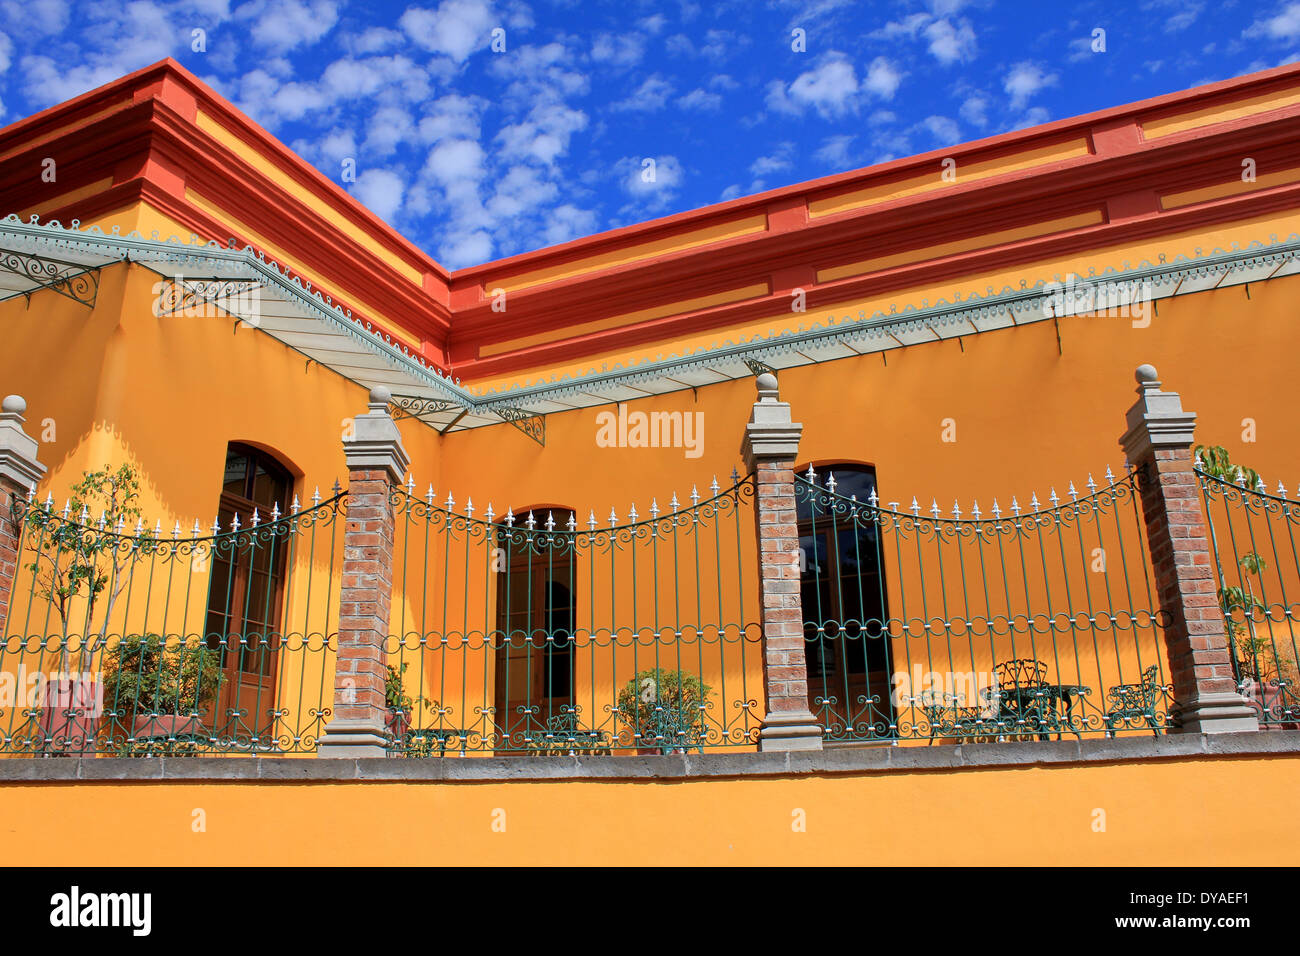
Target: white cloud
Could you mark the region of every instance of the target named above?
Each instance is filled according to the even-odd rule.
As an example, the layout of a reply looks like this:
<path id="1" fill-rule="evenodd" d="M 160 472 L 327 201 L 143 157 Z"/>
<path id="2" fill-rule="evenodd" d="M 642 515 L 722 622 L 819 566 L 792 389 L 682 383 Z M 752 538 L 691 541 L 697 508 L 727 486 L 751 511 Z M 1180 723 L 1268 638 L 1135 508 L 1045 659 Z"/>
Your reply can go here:
<path id="1" fill-rule="evenodd" d="M 629 97 L 611 104 L 609 108 L 614 111 L 630 111 L 655 112 L 663 109 L 674 90 L 673 85 L 657 74 L 646 79 Z"/>
<path id="2" fill-rule="evenodd" d="M 619 34 L 601 33 L 593 40 L 591 52 L 592 61 L 618 69 L 631 68 L 642 61 L 645 51 L 645 40 L 642 35 L 634 33 L 623 33 Z"/>
<path id="3" fill-rule="evenodd" d="M 458 63 L 464 62 L 472 52 L 486 45 L 492 28 L 499 25 L 490 3 L 483 0 L 445 0 L 435 9 L 412 7 L 407 9 L 397 22 L 415 44 L 429 51 L 446 55 Z"/>
<path id="4" fill-rule="evenodd" d="M 485 155 L 478 143 L 471 140 L 462 139 L 446 141 L 439 144 L 429 153 L 423 170 L 430 175 L 433 180 L 445 186 L 459 186 L 467 182 L 477 183 L 483 179 Z"/>
<path id="5" fill-rule="evenodd" d="M 956 25 L 945 19 L 934 21 L 925 28 L 924 34 L 929 43 L 929 51 L 941 63 L 947 65 L 958 61 L 965 62 L 974 58 L 976 51 L 976 37 L 970 22 L 962 18 Z"/>
<path id="6" fill-rule="evenodd" d="M 1257 20 L 1242 33 L 1245 37 L 1270 39 L 1276 41 L 1289 41 L 1300 39 L 1300 2 L 1290 2 L 1272 17 Z"/>
<path id="7" fill-rule="evenodd" d="M 722 98 L 720 94 L 708 92 L 698 88 L 679 98 L 676 102 L 680 108 L 690 110 L 713 111 L 720 109 L 722 102 Z"/>
<path id="8" fill-rule="evenodd" d="M 990 104 L 988 99 L 982 94 L 972 94 L 963 101 L 959 109 L 959 116 L 968 123 L 982 129 L 988 125 L 987 111 Z"/>
<path id="9" fill-rule="evenodd" d="M 853 162 L 850 155 L 850 147 L 855 137 L 847 134 L 838 134 L 825 139 L 820 147 L 813 155 L 819 162 L 836 169 L 847 169 L 853 166 Z"/>
<path id="10" fill-rule="evenodd" d="M 582 209 L 570 203 L 564 203 L 547 213 L 544 240 L 549 245 L 559 244 L 594 233 L 599 227 L 598 217 L 593 211 Z"/>
<path id="11" fill-rule="evenodd" d="M 363 54 L 380 53 L 401 45 L 407 40 L 402 32 L 382 27 L 372 27 L 357 35 L 349 35 L 347 41 L 348 48 L 354 53 Z"/>
<path id="12" fill-rule="evenodd" d="M 672 201 L 684 178 L 684 170 L 675 155 L 664 155 L 652 158 L 655 164 L 651 169 L 646 166 L 643 158 L 625 157 L 615 164 L 615 174 L 621 189 L 634 201 L 621 211 L 625 214 L 652 212 L 664 208 Z"/>
<path id="13" fill-rule="evenodd" d="M 958 143 L 961 138 L 959 126 L 955 121 L 947 117 L 938 115 L 932 115 L 927 117 L 919 123 L 918 127 L 928 132 L 937 144 L 941 146 L 946 146 Z"/>
<path id="14" fill-rule="evenodd" d="M 493 248 L 492 238 L 486 231 L 480 229 L 462 233 L 452 233 L 449 238 L 439 246 L 439 261 L 451 270 L 480 264 L 491 259 Z"/>
<path id="15" fill-rule="evenodd" d="M 754 177 L 759 177 L 793 168 L 794 143 L 786 141 L 779 144 L 771 155 L 759 157 L 750 166 L 750 172 Z"/>
<path id="16" fill-rule="evenodd" d="M 883 99 L 892 99 L 905 74 L 899 70 L 888 60 L 882 56 L 878 56 L 871 62 L 864 84 L 864 88 Z"/>
<path id="17" fill-rule="evenodd" d="M 234 15 L 237 20 L 253 20 L 249 35 L 256 44 L 276 52 L 286 52 L 301 46 L 313 46 L 332 29 L 338 20 L 338 6 L 331 0 L 313 0 L 306 2 L 299 0 L 282 0 L 272 3 L 261 0 L 254 0 L 235 9 Z"/>
<path id="18" fill-rule="evenodd" d="M 1054 86 L 1058 79 L 1057 75 L 1045 73 L 1041 66 L 1028 60 L 1014 65 L 1004 78 L 1003 87 L 1005 91 L 1011 98 L 1011 108 L 1015 110 L 1022 109 L 1032 97 L 1045 87 Z"/>
<path id="19" fill-rule="evenodd" d="M 842 54 L 834 51 L 825 56 L 814 68 L 804 72 L 787 86 L 779 80 L 771 82 L 768 87 L 767 105 L 775 111 L 799 116 L 811 107 L 824 118 L 830 118 L 857 111 L 860 95 L 865 86 L 859 83 L 853 63 Z M 882 71 L 888 72 L 892 69 L 883 58 L 877 58 L 869 70 L 866 86 L 879 95 L 892 96 L 900 77 L 893 73 L 892 87 L 882 79 Z"/>
<path id="20" fill-rule="evenodd" d="M 404 179 L 388 169 L 378 168 L 363 171 L 352 186 L 351 192 L 366 206 L 380 218 L 390 222 L 401 207 L 405 189 Z"/>

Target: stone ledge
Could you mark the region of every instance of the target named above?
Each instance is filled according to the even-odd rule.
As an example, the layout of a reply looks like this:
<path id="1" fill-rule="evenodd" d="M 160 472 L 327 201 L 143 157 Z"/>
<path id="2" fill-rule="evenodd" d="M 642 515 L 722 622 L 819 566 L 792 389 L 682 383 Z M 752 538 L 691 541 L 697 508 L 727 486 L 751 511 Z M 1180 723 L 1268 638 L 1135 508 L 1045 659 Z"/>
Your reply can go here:
<path id="1" fill-rule="evenodd" d="M 837 746 L 818 752 L 692 754 L 663 756 L 595 756 L 381 759 L 256 757 L 166 758 L 0 758 L 0 785 L 30 782 L 61 783 L 127 781 L 146 783 L 256 781 L 272 783 L 315 782 L 512 782 L 640 780 L 676 781 L 697 779 L 926 772 L 1019 768 L 1213 757 L 1300 755 L 1300 730 L 1210 735 L 1180 734 L 1077 741 L 1017 742 L 947 746 Z"/>

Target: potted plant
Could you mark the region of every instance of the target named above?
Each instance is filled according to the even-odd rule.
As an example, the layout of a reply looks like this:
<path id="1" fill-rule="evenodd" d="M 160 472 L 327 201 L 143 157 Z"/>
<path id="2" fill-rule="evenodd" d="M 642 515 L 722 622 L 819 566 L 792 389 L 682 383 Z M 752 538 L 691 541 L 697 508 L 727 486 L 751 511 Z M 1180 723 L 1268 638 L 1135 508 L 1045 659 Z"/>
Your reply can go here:
<path id="1" fill-rule="evenodd" d="M 196 637 L 170 640 L 155 634 L 123 638 L 106 656 L 103 674 L 105 715 L 110 718 L 110 748 L 119 753 L 184 752 L 193 749 L 199 739 L 208 737 L 202 715 L 211 707 L 225 678 L 220 666 L 220 654 Z"/>
<path id="2" fill-rule="evenodd" d="M 638 672 L 618 694 L 617 716 L 632 730 L 639 754 L 684 753 L 686 749 L 701 746 L 704 735 L 704 714 L 712 689 L 693 674 L 657 668 Z"/>
<path id="3" fill-rule="evenodd" d="M 387 664 L 387 674 L 385 686 L 387 713 L 385 728 L 394 741 L 402 741 L 410 728 L 413 710 L 417 701 L 428 707 L 432 705 L 432 701 L 425 697 L 413 698 L 404 691 L 404 675 L 409 666 L 409 662 L 403 662 L 399 668 Z"/>

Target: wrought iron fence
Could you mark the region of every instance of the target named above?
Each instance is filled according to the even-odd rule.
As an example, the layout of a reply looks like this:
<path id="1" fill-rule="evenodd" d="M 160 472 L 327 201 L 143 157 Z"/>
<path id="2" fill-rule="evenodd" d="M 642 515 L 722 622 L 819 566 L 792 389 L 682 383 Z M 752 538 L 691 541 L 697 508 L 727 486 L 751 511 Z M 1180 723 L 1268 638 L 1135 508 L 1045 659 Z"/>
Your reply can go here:
<path id="1" fill-rule="evenodd" d="M 732 475 L 736 483 L 723 491 L 715 480 L 705 497 L 693 489 L 687 504 L 674 495 L 663 510 L 655 499 L 643 518 L 633 505 L 624 524 L 612 510 L 605 522 L 558 508 L 496 514 L 490 504 L 478 517 L 471 499 L 458 511 L 452 495 L 439 503 L 431 489 L 419 499 L 412 485 L 393 494 L 396 516 L 392 634 L 387 641 L 389 728 L 393 752 L 407 755 L 673 752 L 754 745 L 763 711 L 763 697 L 752 479 Z"/>
<path id="2" fill-rule="evenodd" d="M 1083 495 L 1071 483 L 1064 501 L 1053 491 L 1045 509 L 1035 495 L 1026 510 L 1015 499 L 1005 512 L 995 500 L 987 513 L 976 502 L 967 517 L 955 502 L 949 516 L 934 501 L 925 513 L 914 498 L 909 508 L 879 501 L 873 485 L 866 500 L 837 493 L 834 472 L 822 477 L 811 470 L 795 479 L 800 519 L 802 586 L 810 707 L 824 727 L 826 742 L 963 739 L 984 741 L 1071 735 L 1164 732 L 1170 699 L 1160 613 L 1156 609 L 1134 473 L 1096 485 L 1090 476 Z"/>
<path id="3" fill-rule="evenodd" d="M 177 523 L 172 529 L 117 526 L 29 500 L 15 517 L 20 523 L 19 565 L 0 651 L 0 755 L 119 755 L 310 752 L 332 707 L 334 652 L 337 644 L 338 590 L 346 495 L 341 493 L 301 511 L 295 498 L 289 514 L 234 516 L 225 532 L 215 523 L 209 535 L 197 525 L 186 535 Z"/>
<path id="4" fill-rule="evenodd" d="M 1296 538 L 1300 520 L 1300 502 L 1289 498 L 1281 482 L 1272 495 L 1258 476 L 1237 468 L 1234 482 L 1209 472 L 1198 455 L 1196 471 L 1208 519 L 1219 603 L 1223 610 L 1238 689 L 1256 709 L 1262 727 L 1300 729 L 1300 649 L 1297 645 L 1297 627 L 1300 622 L 1300 565 Z"/>

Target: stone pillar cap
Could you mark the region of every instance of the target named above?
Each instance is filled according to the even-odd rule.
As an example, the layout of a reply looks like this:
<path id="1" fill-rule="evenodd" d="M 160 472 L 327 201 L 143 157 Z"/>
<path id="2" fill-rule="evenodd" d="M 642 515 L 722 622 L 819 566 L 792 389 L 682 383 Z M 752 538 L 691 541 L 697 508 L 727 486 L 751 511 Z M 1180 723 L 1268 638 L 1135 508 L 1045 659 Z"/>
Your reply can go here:
<path id="1" fill-rule="evenodd" d="M 1180 394 L 1162 390 L 1157 370 L 1152 364 L 1141 364 L 1135 371 L 1134 376 L 1138 386 L 1136 390 L 1138 397 L 1127 413 L 1127 429 L 1120 439 L 1120 443 L 1129 461 L 1136 466 L 1159 449 L 1189 449 L 1192 444 L 1197 415 L 1182 409 Z"/>
<path id="2" fill-rule="evenodd" d="M 344 439 L 345 458 L 350 471 L 386 469 L 394 483 L 401 483 L 411 462 L 402 442 L 400 431 L 388 410 L 392 398 L 391 391 L 382 385 L 370 389 L 367 412 L 355 417 L 352 437 Z"/>
<path id="3" fill-rule="evenodd" d="M 39 442 L 27 434 L 22 427 L 25 422 L 24 413 L 28 408 L 25 399 L 18 395 L 8 395 L 0 403 L 0 479 L 27 492 L 32 491 L 45 473 L 47 468 L 38 461 Z"/>
<path id="4" fill-rule="evenodd" d="M 752 469 L 758 461 L 792 459 L 797 457 L 803 424 L 793 422 L 790 405 L 779 400 L 779 384 L 776 374 L 764 371 L 756 377 L 755 384 L 759 398 L 752 407 L 751 416 L 747 425 L 742 449 L 748 468 Z"/>

